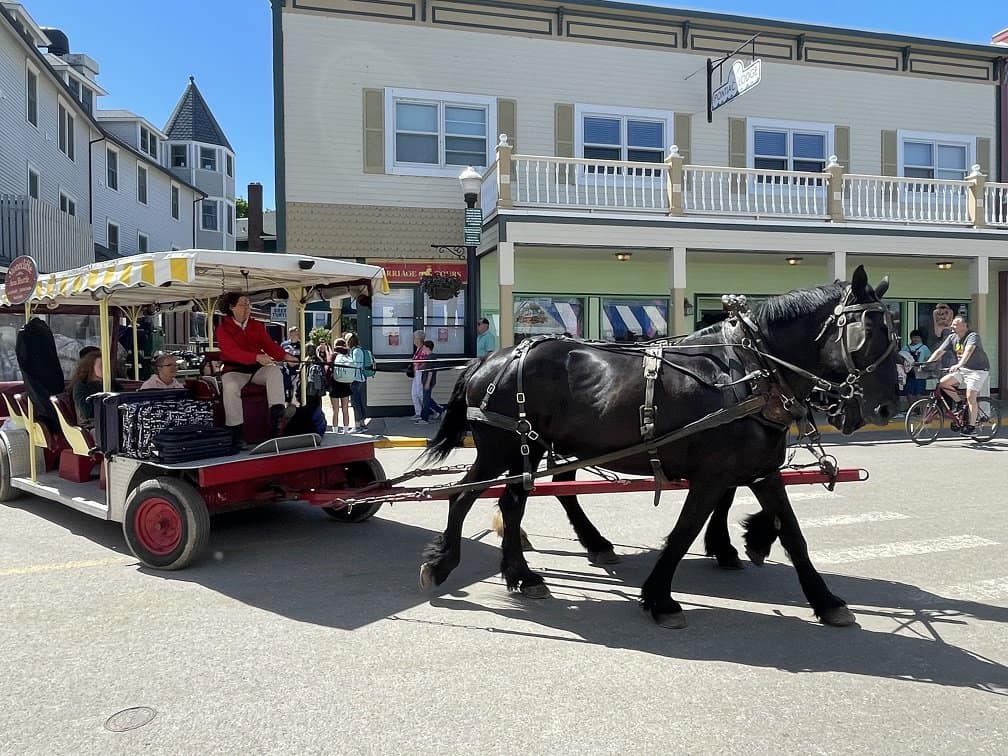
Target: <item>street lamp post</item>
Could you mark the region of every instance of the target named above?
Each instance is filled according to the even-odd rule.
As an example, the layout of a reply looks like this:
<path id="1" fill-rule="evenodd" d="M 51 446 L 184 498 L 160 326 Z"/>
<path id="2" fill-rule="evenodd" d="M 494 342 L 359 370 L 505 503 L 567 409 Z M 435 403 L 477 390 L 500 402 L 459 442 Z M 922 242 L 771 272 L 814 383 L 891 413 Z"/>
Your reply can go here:
<path id="1" fill-rule="evenodd" d="M 479 289 L 478 270 L 476 254 L 478 245 L 469 243 L 474 240 L 466 233 L 466 258 L 467 278 L 465 302 L 465 329 L 464 347 L 467 355 L 475 355 L 476 344 L 477 298 Z M 459 176 L 467 211 L 474 211 L 482 183 L 482 175 L 470 166 L 463 170 Z M 467 223 L 466 231 L 470 230 Z"/>

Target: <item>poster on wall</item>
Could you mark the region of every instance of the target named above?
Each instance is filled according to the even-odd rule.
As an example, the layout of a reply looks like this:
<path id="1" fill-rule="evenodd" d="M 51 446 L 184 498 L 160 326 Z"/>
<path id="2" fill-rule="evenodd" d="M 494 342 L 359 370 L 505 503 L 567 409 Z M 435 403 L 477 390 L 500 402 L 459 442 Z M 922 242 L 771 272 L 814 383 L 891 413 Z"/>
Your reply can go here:
<path id="1" fill-rule="evenodd" d="M 925 344 L 933 351 L 938 348 L 952 331 L 951 324 L 953 319 L 959 315 L 969 319 L 969 302 L 953 301 L 949 300 L 941 302 L 918 302 L 915 321 L 917 330 L 921 332 Z M 955 361 L 955 355 L 948 350 L 941 360 L 943 367 L 947 367 Z"/>
<path id="2" fill-rule="evenodd" d="M 574 298 L 570 299 L 546 297 L 516 297 L 514 308 L 514 330 L 516 341 L 530 336 L 549 334 L 567 334 L 579 338 L 583 336 L 583 300 Z"/>

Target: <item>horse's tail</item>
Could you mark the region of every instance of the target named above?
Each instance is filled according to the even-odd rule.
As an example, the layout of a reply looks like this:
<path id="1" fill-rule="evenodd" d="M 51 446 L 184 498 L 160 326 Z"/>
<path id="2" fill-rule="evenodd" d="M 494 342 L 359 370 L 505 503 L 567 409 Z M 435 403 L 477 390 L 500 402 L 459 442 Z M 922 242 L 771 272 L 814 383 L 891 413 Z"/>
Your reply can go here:
<path id="1" fill-rule="evenodd" d="M 466 395 L 467 383 L 486 358 L 484 356 L 471 361 L 456 382 L 437 433 L 422 458 L 426 461 L 437 463 L 445 459 L 453 449 L 461 445 L 467 429 L 467 404 Z"/>

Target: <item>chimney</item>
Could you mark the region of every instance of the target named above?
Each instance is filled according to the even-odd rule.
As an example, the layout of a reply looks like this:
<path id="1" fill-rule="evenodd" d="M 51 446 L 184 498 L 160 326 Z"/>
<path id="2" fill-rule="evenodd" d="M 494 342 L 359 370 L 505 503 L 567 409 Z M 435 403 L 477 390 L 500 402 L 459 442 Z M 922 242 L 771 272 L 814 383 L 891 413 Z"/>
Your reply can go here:
<path id="1" fill-rule="evenodd" d="M 257 182 L 248 184 L 248 232 L 247 249 L 251 252 L 261 252 L 265 249 L 262 238 L 263 228 L 263 210 L 262 185 Z"/>

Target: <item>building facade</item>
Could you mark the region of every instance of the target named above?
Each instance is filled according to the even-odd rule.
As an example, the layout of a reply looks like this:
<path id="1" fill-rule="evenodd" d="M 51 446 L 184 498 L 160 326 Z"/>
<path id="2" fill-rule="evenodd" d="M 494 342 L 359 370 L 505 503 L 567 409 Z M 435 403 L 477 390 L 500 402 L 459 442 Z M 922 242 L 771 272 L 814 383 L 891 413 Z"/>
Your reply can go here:
<path id="1" fill-rule="evenodd" d="M 361 0 L 274 0 L 278 159 L 278 236 L 281 247 L 404 267 L 458 264 L 430 245 L 460 243 L 464 211 L 456 175 L 469 164 L 482 173 L 482 229 L 477 280 L 468 283 L 504 345 L 536 333 L 565 332 L 589 338 L 628 340 L 692 331 L 729 291 L 762 297 L 835 280 L 863 263 L 874 281 L 890 275 L 889 299 L 904 338 L 917 327 L 938 341 L 947 311 L 967 313 L 981 334 L 994 364 L 1008 359 L 1008 200 L 1005 108 L 1008 49 L 613 2 L 429 2 L 378 3 Z M 386 298 L 376 297 L 367 330 L 377 357 L 405 354 L 416 326 L 449 346 L 461 318 L 405 281 Z M 402 381 L 389 375 L 368 400 L 376 411 L 401 411 L 408 403 Z M 715 60 L 711 90 L 726 84 L 745 91 L 708 114 L 708 58 Z M 1004 385 L 1008 372 L 995 369 L 992 383 Z"/>

